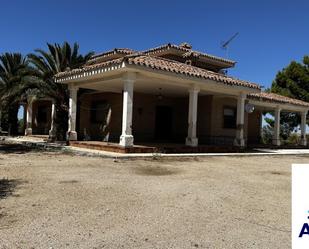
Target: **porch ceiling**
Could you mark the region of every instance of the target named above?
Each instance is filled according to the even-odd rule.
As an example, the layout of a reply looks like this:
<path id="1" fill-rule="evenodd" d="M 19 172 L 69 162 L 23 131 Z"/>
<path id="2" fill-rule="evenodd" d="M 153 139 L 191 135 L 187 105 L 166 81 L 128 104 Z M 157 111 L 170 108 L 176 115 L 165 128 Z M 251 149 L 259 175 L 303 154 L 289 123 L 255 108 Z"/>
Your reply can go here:
<path id="1" fill-rule="evenodd" d="M 189 95 L 188 91 L 190 87 L 188 85 L 178 84 L 172 81 L 164 80 L 142 76 L 137 78 L 134 84 L 134 92 L 157 95 L 158 94 L 162 94 L 163 96 L 178 97 L 184 97 Z M 79 87 L 93 90 L 101 92 L 108 92 L 121 93 L 123 89 L 123 85 L 122 78 L 118 77 L 120 78 L 116 78 L 105 80 L 97 80 L 80 84 Z M 207 95 L 230 96 L 232 95 L 221 93 L 217 93 L 213 91 L 202 89 L 200 89 L 199 95 L 202 96 Z"/>
<path id="2" fill-rule="evenodd" d="M 188 87 L 184 86 L 177 86 L 177 88 L 174 84 L 167 82 L 163 82 L 159 80 L 146 78 L 138 78 L 134 84 L 134 92 L 137 92 L 149 94 L 158 94 L 160 93 L 164 95 L 175 96 L 188 96 Z M 115 79 L 103 81 L 93 82 L 90 84 L 85 84 L 81 87 L 85 88 L 104 92 L 112 92 L 121 93 L 123 89 L 122 78 L 117 78 L 119 79 Z"/>

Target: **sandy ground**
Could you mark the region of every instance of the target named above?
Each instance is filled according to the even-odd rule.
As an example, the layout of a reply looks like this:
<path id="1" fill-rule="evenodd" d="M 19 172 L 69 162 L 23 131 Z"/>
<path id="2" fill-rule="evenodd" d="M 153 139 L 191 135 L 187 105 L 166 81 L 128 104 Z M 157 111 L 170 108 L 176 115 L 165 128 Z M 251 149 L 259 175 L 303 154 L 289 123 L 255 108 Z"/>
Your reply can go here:
<path id="1" fill-rule="evenodd" d="M 53 152 L 31 151 L 18 146 L 8 147 L 0 144 L 0 248 L 220 248 L 290 248 L 291 229 L 290 224 L 291 210 L 290 167 L 291 163 L 308 163 L 309 157 L 282 156 L 272 157 L 213 157 L 201 159 L 181 160 L 127 160 L 115 162 L 111 159 L 83 157 Z"/>

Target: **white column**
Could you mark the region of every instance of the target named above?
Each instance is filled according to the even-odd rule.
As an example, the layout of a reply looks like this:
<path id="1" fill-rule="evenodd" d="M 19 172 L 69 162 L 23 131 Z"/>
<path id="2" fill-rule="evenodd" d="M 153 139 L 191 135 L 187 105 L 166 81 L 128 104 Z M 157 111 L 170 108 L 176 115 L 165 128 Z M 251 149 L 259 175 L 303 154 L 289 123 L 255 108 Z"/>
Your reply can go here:
<path id="1" fill-rule="evenodd" d="M 55 121 L 56 113 L 55 106 L 55 102 L 53 99 L 52 103 L 51 116 L 51 127 L 49 131 L 49 139 L 54 139 L 56 136 Z"/>
<path id="2" fill-rule="evenodd" d="M 278 106 L 275 110 L 275 116 L 274 125 L 273 142 L 272 140 L 273 144 L 274 145 L 279 146 L 281 145 L 280 134 L 280 116 L 281 110 Z"/>
<path id="3" fill-rule="evenodd" d="M 75 141 L 77 140 L 76 123 L 76 119 L 77 101 L 77 97 L 78 87 L 72 86 L 70 86 L 69 89 L 70 94 L 69 101 L 69 112 L 68 125 L 67 140 L 71 141 Z"/>
<path id="4" fill-rule="evenodd" d="M 134 139 L 132 133 L 132 126 L 133 104 L 133 94 L 134 84 L 136 77 L 135 73 L 127 73 L 123 79 L 123 103 L 122 124 L 122 133 L 120 137 L 120 141 L 119 144 L 124 147 L 132 147 L 133 145 Z"/>
<path id="5" fill-rule="evenodd" d="M 301 114 L 301 126 L 300 124 L 301 128 L 301 145 L 306 146 L 307 146 L 306 130 L 306 127 L 307 111 L 303 112 Z"/>
<path id="6" fill-rule="evenodd" d="M 188 135 L 186 139 L 186 145 L 189 146 L 194 147 L 198 146 L 198 139 L 196 136 L 196 132 L 197 114 L 198 94 L 200 90 L 196 87 L 193 87 L 193 88 L 189 90 L 189 101 L 188 120 Z"/>
<path id="7" fill-rule="evenodd" d="M 241 93 L 238 98 L 237 101 L 237 114 L 236 133 L 236 137 L 234 141 L 234 145 L 236 146 L 243 147 L 245 146 L 244 131 L 244 118 L 245 112 L 244 114 L 245 108 L 245 106 L 246 94 Z"/>
<path id="8" fill-rule="evenodd" d="M 33 101 L 28 101 L 27 108 L 26 121 L 26 125 L 25 134 L 26 136 L 31 135 L 32 135 L 32 115 L 33 111 L 32 109 L 33 105 Z"/>

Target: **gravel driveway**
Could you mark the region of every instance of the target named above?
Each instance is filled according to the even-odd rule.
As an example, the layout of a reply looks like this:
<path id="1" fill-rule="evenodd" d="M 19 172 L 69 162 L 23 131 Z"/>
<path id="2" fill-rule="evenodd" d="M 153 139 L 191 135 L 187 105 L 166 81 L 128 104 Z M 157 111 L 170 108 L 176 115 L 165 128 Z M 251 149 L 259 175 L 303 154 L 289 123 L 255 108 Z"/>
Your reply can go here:
<path id="1" fill-rule="evenodd" d="M 53 152 L 31 151 L 18 146 L 6 147 L 0 145 L 0 248 L 158 248 L 281 248 L 290 248 L 290 222 L 291 212 L 290 167 L 291 163 L 308 163 L 308 157 L 283 156 L 273 157 L 215 157 L 186 160 L 168 160 L 164 159 L 150 160 L 134 160 L 114 161 L 110 159 L 83 157 Z"/>

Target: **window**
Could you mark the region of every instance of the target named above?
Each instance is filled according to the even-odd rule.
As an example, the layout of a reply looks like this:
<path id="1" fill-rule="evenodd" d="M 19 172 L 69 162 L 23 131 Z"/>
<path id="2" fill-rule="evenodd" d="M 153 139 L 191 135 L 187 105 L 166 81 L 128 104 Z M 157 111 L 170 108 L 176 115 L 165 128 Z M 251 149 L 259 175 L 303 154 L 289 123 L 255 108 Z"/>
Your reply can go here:
<path id="1" fill-rule="evenodd" d="M 106 116 L 108 112 L 109 108 L 109 106 L 106 101 L 94 101 L 96 102 L 92 102 L 91 109 L 91 116 L 90 114 L 91 122 L 94 123 L 105 123 L 106 121 Z"/>
<path id="2" fill-rule="evenodd" d="M 236 127 L 236 108 L 226 107 L 224 107 L 223 112 L 223 116 L 224 122 L 223 127 L 229 129 L 235 129 Z"/>

